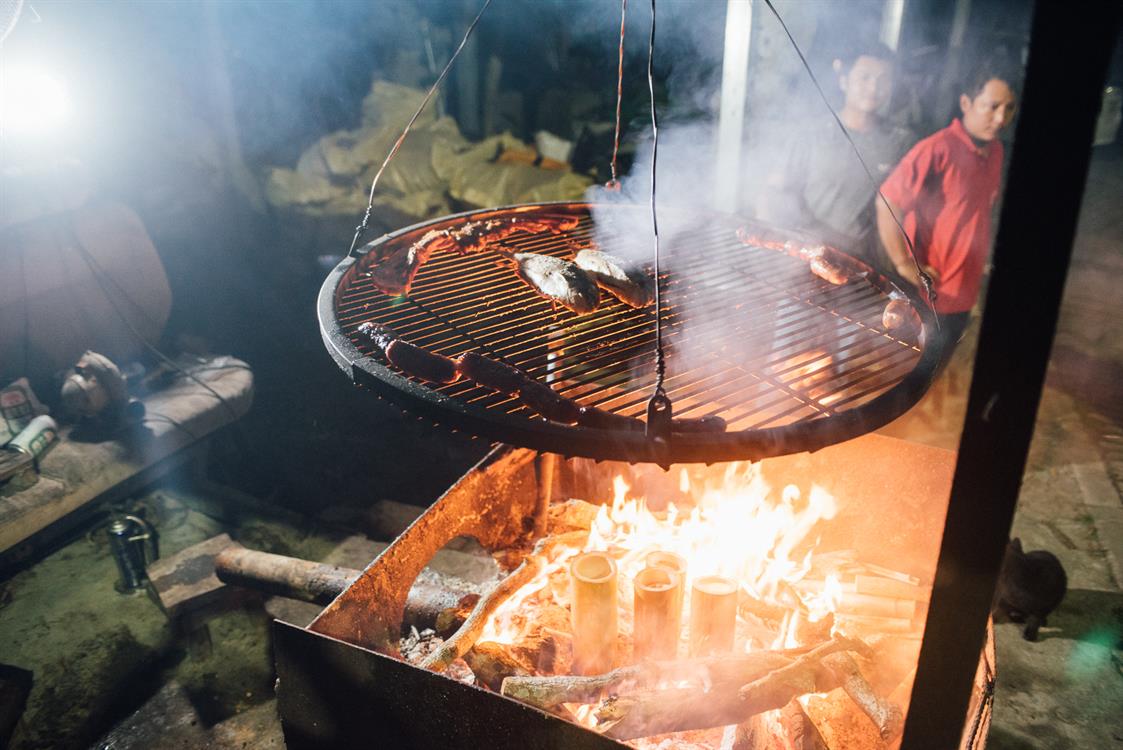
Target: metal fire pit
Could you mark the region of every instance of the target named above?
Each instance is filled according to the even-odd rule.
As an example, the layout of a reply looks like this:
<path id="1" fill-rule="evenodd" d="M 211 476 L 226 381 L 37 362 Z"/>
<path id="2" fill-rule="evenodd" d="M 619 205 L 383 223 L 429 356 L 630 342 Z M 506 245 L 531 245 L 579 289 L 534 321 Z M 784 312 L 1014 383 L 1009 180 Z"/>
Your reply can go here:
<path id="1" fill-rule="evenodd" d="M 389 547 L 306 630 L 278 621 L 274 631 L 279 707 L 289 750 L 318 747 L 469 748 L 607 748 L 624 746 L 571 723 L 493 693 L 408 664 L 394 658 L 406 595 L 416 576 L 437 550 L 458 534 L 474 536 L 490 549 L 502 549 L 535 535 L 550 496 L 610 499 L 611 478 L 619 472 L 651 497 L 674 491 L 678 476 L 652 467 L 576 459 L 558 462 L 556 471 L 548 470 L 550 457 L 538 457 L 531 451 L 500 446 L 461 479 Z M 840 513 L 822 527 L 820 549 L 856 548 L 862 560 L 907 571 L 927 582 L 933 579 L 954 453 L 870 434 L 818 452 L 768 459 L 761 464 L 765 479 L 774 487 L 793 481 L 805 487 L 812 480 L 837 497 Z M 981 747 L 990 715 L 985 685 L 994 668 L 981 669 L 969 726 L 977 726 L 971 748 Z"/>
<path id="2" fill-rule="evenodd" d="M 599 309 L 579 316 L 538 296 L 492 251 L 461 255 L 438 251 L 418 272 L 409 295 L 392 297 L 375 288 L 366 271 L 375 253 L 413 244 L 429 230 L 454 228 L 467 222 L 498 218 L 575 217 L 577 228 L 559 233 L 514 234 L 501 242 L 505 249 L 571 258 L 577 249 L 593 244 L 624 257 L 648 259 L 652 250 L 642 227 L 649 209 L 630 205 L 553 203 L 471 212 L 419 224 L 387 235 L 366 246 L 363 256 L 343 260 L 324 281 L 318 303 L 320 327 L 328 351 L 355 383 L 367 387 L 406 410 L 445 425 L 498 441 L 569 456 L 662 463 L 752 459 L 816 449 L 877 429 L 909 409 L 929 387 L 940 353 L 925 342 L 933 322 L 928 308 L 912 294 L 853 258 L 848 261 L 857 271 L 848 283 L 836 286 L 810 273 L 806 262 L 779 250 L 739 242 L 736 231 L 747 223 L 723 214 L 682 216 L 667 210 L 663 219 L 664 340 L 669 359 L 666 389 L 678 417 L 721 416 L 729 427 L 725 433 L 674 434 L 667 448 L 654 445 L 643 433 L 575 427 L 543 420 L 518 400 L 464 380 L 447 385 L 428 384 L 394 369 L 356 331 L 368 320 L 387 326 L 408 342 L 449 358 L 473 351 L 516 367 L 582 405 L 641 419 L 653 388 L 654 308 L 632 309 L 604 292 Z M 890 293 L 909 300 L 917 316 L 913 324 L 892 332 L 881 324 Z M 781 240 L 800 237 L 752 225 L 748 231 Z"/>

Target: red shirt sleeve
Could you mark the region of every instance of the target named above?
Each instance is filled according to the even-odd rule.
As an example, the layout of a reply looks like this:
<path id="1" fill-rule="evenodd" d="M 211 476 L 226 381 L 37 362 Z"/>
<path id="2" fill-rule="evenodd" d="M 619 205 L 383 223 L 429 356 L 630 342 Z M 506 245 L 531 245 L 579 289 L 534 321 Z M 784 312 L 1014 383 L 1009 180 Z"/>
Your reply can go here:
<path id="1" fill-rule="evenodd" d="M 928 138 L 915 145 L 904 157 L 881 186 L 881 191 L 886 199 L 901 209 L 904 214 L 914 210 L 922 192 L 925 183 L 934 170 L 938 169 L 938 158 L 936 144 L 933 138 Z"/>

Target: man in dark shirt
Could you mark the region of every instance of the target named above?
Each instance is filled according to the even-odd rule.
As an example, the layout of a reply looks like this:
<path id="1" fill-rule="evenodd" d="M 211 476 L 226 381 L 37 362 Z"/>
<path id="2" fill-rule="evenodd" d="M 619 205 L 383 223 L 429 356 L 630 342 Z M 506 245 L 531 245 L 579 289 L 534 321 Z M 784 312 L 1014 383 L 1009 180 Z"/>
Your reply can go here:
<path id="1" fill-rule="evenodd" d="M 919 274 L 907 251 L 906 241 L 889 211 L 902 221 L 913 242 L 918 260 L 933 281 L 937 296 L 935 306 L 941 325 L 941 337 L 947 342 L 946 359 L 966 328 L 971 309 L 977 300 L 989 248 L 991 214 L 998 197 L 1003 161 L 1003 145 L 996 138 L 1012 119 L 1017 104 L 1010 74 L 988 65 L 975 74 L 960 96 L 961 117 L 913 147 L 880 188 L 889 205 L 878 204 L 878 229 L 883 244 L 898 273 L 909 282 L 919 285 Z"/>
<path id="2" fill-rule="evenodd" d="M 879 265 L 873 206 L 875 187 L 846 138 L 831 117 L 815 114 L 814 124 L 792 134 L 777 169 L 768 177 L 766 189 L 758 208 L 759 218 L 786 228 L 800 229 L 827 243 Z M 891 95 L 893 74 L 893 54 L 885 45 L 874 44 L 854 49 L 833 63 L 845 100 L 839 116 L 877 182 L 883 179 L 915 140 L 909 131 L 886 122 L 880 113 Z"/>

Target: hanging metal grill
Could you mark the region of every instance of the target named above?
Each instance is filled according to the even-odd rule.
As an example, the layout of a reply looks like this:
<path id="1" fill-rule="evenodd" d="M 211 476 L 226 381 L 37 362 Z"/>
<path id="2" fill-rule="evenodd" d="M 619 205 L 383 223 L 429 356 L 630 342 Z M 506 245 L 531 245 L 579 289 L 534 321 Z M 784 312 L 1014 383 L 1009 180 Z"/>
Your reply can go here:
<path id="1" fill-rule="evenodd" d="M 580 316 L 545 299 L 520 280 L 502 254 L 486 250 L 462 255 L 438 251 L 420 268 L 407 296 L 390 296 L 375 287 L 368 272 L 373 259 L 414 242 L 431 230 L 452 229 L 474 220 L 575 217 L 576 228 L 556 233 L 514 234 L 502 240 L 503 249 L 569 258 L 580 248 L 596 245 L 614 253 L 642 257 L 649 239 L 632 230 L 647 210 L 639 206 L 554 203 L 464 213 L 412 226 L 379 238 L 339 264 L 324 282 L 318 301 L 321 330 L 329 352 L 354 381 L 412 413 L 493 440 L 571 456 L 664 463 L 754 459 L 819 448 L 883 426 L 914 404 L 930 385 L 939 356 L 928 341 L 932 315 L 920 301 L 856 260 L 847 261 L 862 271 L 840 286 L 811 274 L 806 262 L 767 243 L 745 244 L 736 235 L 744 223 L 723 214 L 672 218 L 679 229 L 668 236 L 663 277 L 665 345 L 669 350 L 666 389 L 678 418 L 721 417 L 727 429 L 716 432 L 674 432 L 666 445 L 650 440 L 643 432 L 569 425 L 548 421 L 518 399 L 467 380 L 442 385 L 426 382 L 394 368 L 357 329 L 368 321 L 387 327 L 399 338 L 432 353 L 454 358 L 471 351 L 517 368 L 574 402 L 627 417 L 642 418 L 653 383 L 654 308 L 634 309 L 603 293 L 597 310 Z M 882 320 L 890 296 L 909 299 L 915 324 L 888 331 Z"/>

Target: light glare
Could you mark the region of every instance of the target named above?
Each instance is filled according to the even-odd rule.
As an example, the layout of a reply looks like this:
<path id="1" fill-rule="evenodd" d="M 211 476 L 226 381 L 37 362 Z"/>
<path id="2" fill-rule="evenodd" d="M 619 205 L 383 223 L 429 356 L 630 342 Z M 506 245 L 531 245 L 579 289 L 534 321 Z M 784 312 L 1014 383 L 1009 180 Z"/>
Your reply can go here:
<path id="1" fill-rule="evenodd" d="M 7 134 L 20 134 L 35 135 L 48 133 L 63 125 L 70 113 L 69 97 L 65 87 L 59 79 L 43 70 L 5 66 L 0 75 L 0 132 Z"/>

